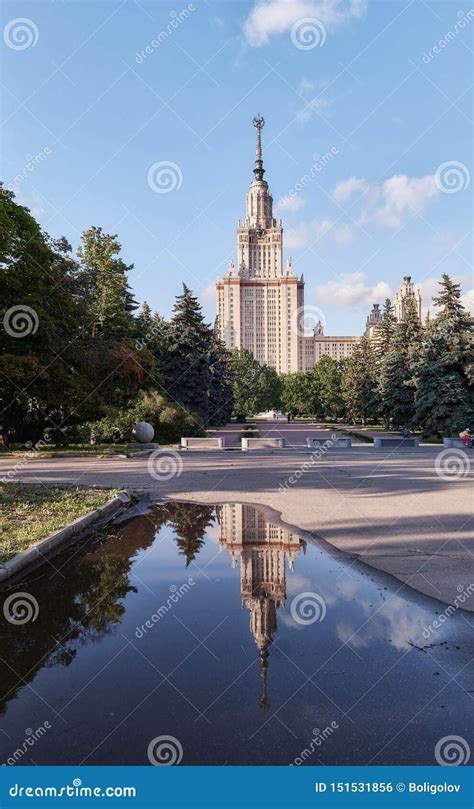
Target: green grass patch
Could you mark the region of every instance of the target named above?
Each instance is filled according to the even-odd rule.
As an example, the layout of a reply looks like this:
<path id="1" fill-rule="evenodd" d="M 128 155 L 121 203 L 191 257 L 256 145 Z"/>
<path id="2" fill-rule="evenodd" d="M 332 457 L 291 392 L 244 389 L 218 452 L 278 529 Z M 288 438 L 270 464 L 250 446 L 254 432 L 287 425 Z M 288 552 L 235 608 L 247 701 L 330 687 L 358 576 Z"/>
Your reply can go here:
<path id="1" fill-rule="evenodd" d="M 115 496 L 118 490 L 111 489 L 80 488 L 39 485 L 27 485 L 19 483 L 0 483 L 0 564 L 6 561 L 56 530 L 65 526 L 74 520 L 99 507 Z"/>

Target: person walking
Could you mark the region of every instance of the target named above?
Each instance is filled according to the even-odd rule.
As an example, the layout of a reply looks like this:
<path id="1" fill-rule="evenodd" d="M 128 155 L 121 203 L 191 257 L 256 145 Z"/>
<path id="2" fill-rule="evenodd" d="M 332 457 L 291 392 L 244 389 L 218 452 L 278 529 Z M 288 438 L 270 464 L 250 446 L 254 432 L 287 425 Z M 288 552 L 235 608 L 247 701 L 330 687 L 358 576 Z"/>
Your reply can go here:
<path id="1" fill-rule="evenodd" d="M 473 442 L 470 429 L 468 428 L 467 428 L 459 434 L 459 438 L 462 440 L 463 444 L 467 447 L 471 447 L 473 446 Z"/>

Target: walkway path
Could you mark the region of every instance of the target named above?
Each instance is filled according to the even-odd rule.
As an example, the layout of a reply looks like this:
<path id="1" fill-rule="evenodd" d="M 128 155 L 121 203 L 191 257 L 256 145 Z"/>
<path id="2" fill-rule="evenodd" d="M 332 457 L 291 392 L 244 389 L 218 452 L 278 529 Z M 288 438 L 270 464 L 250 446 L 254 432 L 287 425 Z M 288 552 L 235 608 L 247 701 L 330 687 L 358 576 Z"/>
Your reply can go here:
<path id="1" fill-rule="evenodd" d="M 462 451 L 445 451 L 437 446 L 426 446 L 416 450 L 375 450 L 366 443 L 348 450 L 329 451 L 318 458 L 302 446 L 309 425 L 281 424 L 276 427 L 268 423 L 260 432 L 278 429 L 295 448 L 277 451 L 225 452 L 199 450 L 184 452 L 162 450 L 169 463 L 155 474 L 146 459 L 94 458 L 34 458 L 20 464 L 17 457 L 0 457 L 0 479 L 12 469 L 15 479 L 36 483 L 63 483 L 81 485 L 101 485 L 127 488 L 156 499 L 168 497 L 213 503 L 237 501 L 263 505 L 278 513 L 283 521 L 340 550 L 394 576 L 419 591 L 447 603 L 454 603 L 460 589 L 473 585 L 474 538 L 472 531 L 472 492 L 471 455 Z M 447 463 L 452 458 L 458 466 L 457 474 L 450 476 Z M 474 610 L 474 592 L 463 608 Z M 314 428 L 314 432 L 322 438 L 330 433 Z"/>

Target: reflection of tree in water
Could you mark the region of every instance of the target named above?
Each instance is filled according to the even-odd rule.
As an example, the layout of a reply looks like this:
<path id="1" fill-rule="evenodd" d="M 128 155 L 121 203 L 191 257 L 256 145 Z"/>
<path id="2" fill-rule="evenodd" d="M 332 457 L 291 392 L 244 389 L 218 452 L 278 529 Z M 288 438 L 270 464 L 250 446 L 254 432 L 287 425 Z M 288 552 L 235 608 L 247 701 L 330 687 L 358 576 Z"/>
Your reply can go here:
<path id="1" fill-rule="evenodd" d="M 156 535 L 165 525 L 169 525 L 179 550 L 186 558 L 186 566 L 195 559 L 203 544 L 206 528 L 213 523 L 213 507 L 181 503 L 170 503 L 163 506 L 158 506 L 118 527 L 113 533 L 82 551 L 75 545 L 54 559 L 54 568 L 48 565 L 26 580 L 0 592 L 0 714 L 5 712 L 6 702 L 14 697 L 18 689 L 32 680 L 40 668 L 58 665 L 68 666 L 74 659 L 81 646 L 95 642 L 112 632 L 121 620 L 125 611 L 124 600 L 129 592 L 136 592 L 129 579 L 131 567 L 138 553 L 145 551 L 151 546 Z M 39 614 L 36 622 L 13 626 L 3 619 L 3 602 L 9 594 L 22 591 L 30 593 L 39 603 Z"/>
<path id="2" fill-rule="evenodd" d="M 156 529 L 155 521 L 147 516 L 138 517 L 120 527 L 112 536 L 83 552 L 77 553 L 77 547 L 73 547 L 54 559 L 55 574 L 51 566 L 46 566 L 39 573 L 0 592 L 0 614 L 1 618 L 0 643 L 0 673 L 0 714 L 5 712 L 5 704 L 25 682 L 30 682 L 41 667 L 57 665 L 69 665 L 82 645 L 93 642 L 111 632 L 120 621 L 125 609 L 122 601 L 130 591 L 136 590 L 129 583 L 129 572 L 136 553 L 149 547 L 154 540 Z M 29 592 L 39 603 L 39 615 L 35 622 L 14 626 L 3 619 L 3 602 L 12 592 Z"/>
<path id="3" fill-rule="evenodd" d="M 186 567 L 195 559 L 204 544 L 207 528 L 214 523 L 214 507 L 199 504 L 177 503 L 171 503 L 166 505 L 164 512 L 167 516 L 165 522 L 169 523 L 175 534 L 175 538 L 180 554 L 186 557 Z"/>

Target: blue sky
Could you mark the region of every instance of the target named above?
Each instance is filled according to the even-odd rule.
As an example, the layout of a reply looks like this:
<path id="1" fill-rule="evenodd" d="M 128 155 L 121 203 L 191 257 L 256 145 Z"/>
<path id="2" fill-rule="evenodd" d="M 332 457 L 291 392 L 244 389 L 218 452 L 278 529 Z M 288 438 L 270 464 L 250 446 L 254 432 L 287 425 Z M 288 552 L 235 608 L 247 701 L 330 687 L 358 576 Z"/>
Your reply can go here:
<path id="1" fill-rule="evenodd" d="M 215 315 L 213 284 L 235 254 L 235 221 L 244 214 L 245 195 L 252 177 L 255 134 L 250 120 L 258 111 L 266 117 L 263 139 L 266 175 L 285 228 L 284 250 L 306 281 L 306 304 L 323 310 L 329 334 L 361 334 L 370 303 L 383 300 L 410 273 L 421 288 L 425 306 L 443 271 L 461 280 L 466 297 L 470 287 L 472 159 L 471 94 L 474 16 L 465 2 L 395 2 L 380 0 L 273 0 L 246 2 L 109 0 L 15 2 L 2 5 L 2 176 L 52 236 L 65 235 L 76 250 L 82 230 L 94 224 L 119 235 L 125 260 L 136 265 L 129 278 L 136 295 L 166 316 L 183 281 L 199 294 L 210 321 Z M 160 194 L 151 186 L 168 177 L 174 189 Z M 149 169 L 157 163 L 172 164 L 168 175 Z M 317 160 L 329 152 L 323 166 Z"/>

